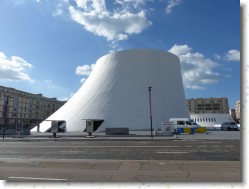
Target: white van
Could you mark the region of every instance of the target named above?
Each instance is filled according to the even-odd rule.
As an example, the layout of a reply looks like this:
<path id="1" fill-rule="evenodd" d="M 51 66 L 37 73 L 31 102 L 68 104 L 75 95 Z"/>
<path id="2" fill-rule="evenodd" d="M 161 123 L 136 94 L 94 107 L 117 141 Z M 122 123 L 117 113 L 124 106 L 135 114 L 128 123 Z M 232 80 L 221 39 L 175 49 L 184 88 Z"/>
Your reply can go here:
<path id="1" fill-rule="evenodd" d="M 175 129 L 180 128 L 197 128 L 202 126 L 199 125 L 193 120 L 189 118 L 170 118 L 169 121 L 174 123 L 174 127 Z"/>

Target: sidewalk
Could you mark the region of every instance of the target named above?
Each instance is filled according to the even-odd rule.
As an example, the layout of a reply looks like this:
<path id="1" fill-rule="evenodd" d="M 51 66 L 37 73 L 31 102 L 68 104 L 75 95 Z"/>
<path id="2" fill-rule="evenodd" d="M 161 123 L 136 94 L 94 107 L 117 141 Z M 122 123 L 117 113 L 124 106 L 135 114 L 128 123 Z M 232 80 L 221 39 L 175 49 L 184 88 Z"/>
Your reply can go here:
<path id="1" fill-rule="evenodd" d="M 28 140 L 120 140 L 168 140 L 177 139 L 177 136 L 173 135 L 153 135 L 153 139 L 151 136 L 148 132 L 144 131 L 138 131 L 135 133 L 131 133 L 128 135 L 105 135 L 105 133 L 94 133 L 92 136 L 94 137 L 88 137 L 88 134 L 84 132 L 79 132 L 57 133 L 55 138 L 54 136 L 53 138 L 53 133 L 31 133 L 31 135 L 20 135 L 19 137 L 16 135 L 9 136 L 5 136 L 5 140 L 19 140 L 23 141 Z M 1 136 L 0 140 L 3 140 Z"/>
<path id="2" fill-rule="evenodd" d="M 233 140 L 240 140 L 241 135 L 240 131 L 207 131 L 207 133 L 184 134 L 176 135 L 154 135 L 153 133 L 153 137 L 152 139 L 151 135 L 150 131 L 130 131 L 130 135 L 107 135 L 103 132 L 93 133 L 93 138 L 87 137 L 88 133 L 82 132 L 73 132 L 61 133 L 57 133 L 55 138 L 53 137 L 53 133 L 31 133 L 31 135 L 19 135 L 21 136 L 14 135 L 10 136 L 6 135 L 4 140 L 9 141 L 16 141 L 39 140 L 78 140 L 103 140 L 107 141 L 114 140 L 122 141 L 129 140 L 143 140 L 141 141 L 147 140 L 151 141 L 151 140 L 155 141 L 166 140 L 228 140 L 226 139 Z M 4 141 L 3 140 L 1 135 L 0 140 L 0 141 Z"/>
<path id="3" fill-rule="evenodd" d="M 230 182 L 241 182 L 240 165 L 240 161 L 221 161 L 217 162 L 209 161 L 185 161 L 163 160 L 147 160 L 145 161 L 133 160 L 57 160 L 23 159 L 21 162 L 19 159 L 17 163 L 15 159 L 7 159 L 3 161 L 4 166 L 0 169 L 2 170 L 1 179 L 12 181 L 55 181 L 62 180 L 65 182 L 75 181 L 86 182 Z M 16 166 L 8 166 L 14 163 Z M 17 173 L 21 171 L 23 176 Z M 32 177 L 30 174 L 32 171 Z M 44 180 L 38 180 L 42 178 Z"/>

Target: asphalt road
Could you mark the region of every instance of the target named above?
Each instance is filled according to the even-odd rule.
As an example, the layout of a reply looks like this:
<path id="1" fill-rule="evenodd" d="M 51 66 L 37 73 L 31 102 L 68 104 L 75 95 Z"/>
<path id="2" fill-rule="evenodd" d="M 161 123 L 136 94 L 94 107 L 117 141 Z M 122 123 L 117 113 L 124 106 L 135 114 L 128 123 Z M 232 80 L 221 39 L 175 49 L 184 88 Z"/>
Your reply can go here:
<path id="1" fill-rule="evenodd" d="M 110 160 L 193 160 L 216 161 L 240 161 L 240 140 L 178 140 L 156 141 L 72 141 L 68 141 L 53 141 L 11 142 L 4 142 L 0 143 L 0 148 L 1 158 L 22 158 L 27 159 L 31 158 L 52 159 L 87 159 Z"/>
<path id="2" fill-rule="evenodd" d="M 138 181 L 147 182 L 151 181 L 164 182 L 207 182 L 211 181 L 220 182 L 241 182 L 240 144 L 240 140 L 236 139 L 229 140 L 201 139 L 178 139 L 154 141 L 152 140 L 124 140 L 120 141 L 114 140 L 68 140 L 8 140 L 0 142 L 0 179 L 10 181 L 96 181 L 107 181 L 111 182 L 118 181 Z"/>

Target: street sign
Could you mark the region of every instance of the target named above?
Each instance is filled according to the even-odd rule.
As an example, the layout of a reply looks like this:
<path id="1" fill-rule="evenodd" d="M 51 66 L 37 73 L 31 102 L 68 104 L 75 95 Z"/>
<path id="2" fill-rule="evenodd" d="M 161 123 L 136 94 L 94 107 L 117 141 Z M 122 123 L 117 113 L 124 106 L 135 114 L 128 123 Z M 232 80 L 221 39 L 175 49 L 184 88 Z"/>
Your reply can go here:
<path id="1" fill-rule="evenodd" d="M 91 133 L 93 133 L 93 121 L 87 120 L 86 123 L 86 132 Z"/>
<path id="2" fill-rule="evenodd" d="M 173 134 L 174 132 L 174 126 L 173 122 L 168 121 L 164 121 L 162 122 L 161 123 L 161 133 L 164 134 Z"/>

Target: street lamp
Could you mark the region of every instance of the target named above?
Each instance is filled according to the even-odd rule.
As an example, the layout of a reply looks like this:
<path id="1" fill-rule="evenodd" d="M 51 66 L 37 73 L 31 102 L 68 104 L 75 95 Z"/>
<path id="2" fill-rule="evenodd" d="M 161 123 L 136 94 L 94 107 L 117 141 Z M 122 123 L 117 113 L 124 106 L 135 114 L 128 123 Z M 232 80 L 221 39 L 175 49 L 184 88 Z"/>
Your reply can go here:
<path id="1" fill-rule="evenodd" d="M 9 100 L 9 96 L 7 95 L 8 96 L 4 96 L 4 100 L 3 109 L 2 116 L 4 120 L 3 135 L 3 140 L 5 137 L 5 129 L 7 124 L 8 110 Z"/>
<path id="2" fill-rule="evenodd" d="M 153 138 L 152 127 L 152 109 L 151 96 L 151 92 L 152 88 L 150 85 L 148 88 L 149 93 L 149 97 L 150 111 L 150 117 L 151 131 L 151 138 Z"/>

